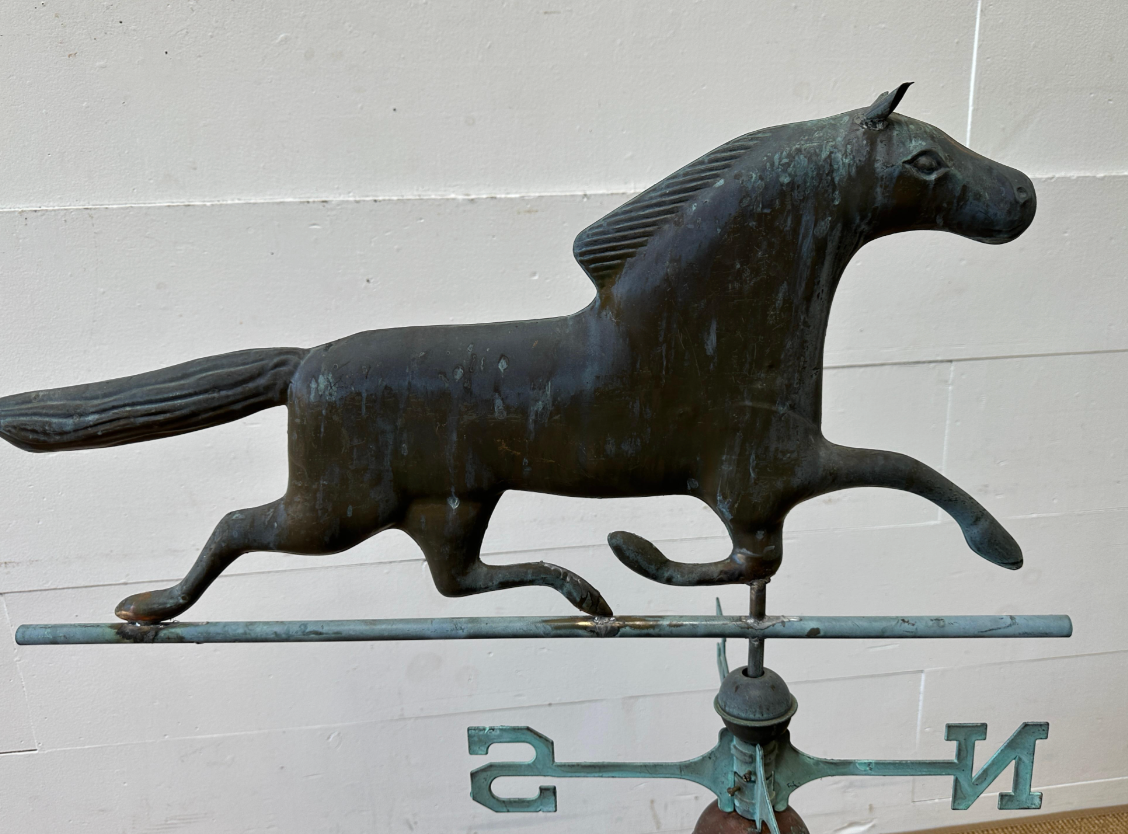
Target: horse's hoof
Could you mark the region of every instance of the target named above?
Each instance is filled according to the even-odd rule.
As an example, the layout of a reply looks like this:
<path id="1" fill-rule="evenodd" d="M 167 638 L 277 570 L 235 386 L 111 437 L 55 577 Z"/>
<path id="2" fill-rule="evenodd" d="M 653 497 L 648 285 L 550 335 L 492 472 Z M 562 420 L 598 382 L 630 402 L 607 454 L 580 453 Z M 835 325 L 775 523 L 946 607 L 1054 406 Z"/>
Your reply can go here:
<path id="1" fill-rule="evenodd" d="M 669 565 L 669 561 L 655 545 L 640 536 L 624 531 L 614 531 L 607 536 L 608 544 L 617 558 L 631 570 L 655 581 L 663 581 L 656 576 L 662 568 Z"/>
<path id="2" fill-rule="evenodd" d="M 116 616 L 129 622 L 140 623 L 158 623 L 172 618 L 183 612 L 188 607 L 179 596 L 169 593 L 168 589 L 134 594 L 121 601 L 114 610 Z"/>
<path id="3" fill-rule="evenodd" d="M 977 522 L 965 530 L 965 539 L 972 550 L 985 559 L 1006 569 L 1017 570 L 1023 566 L 1023 557 L 1021 549 L 1017 542 L 1001 524 L 991 516 Z"/>
<path id="4" fill-rule="evenodd" d="M 579 577 L 575 577 L 581 587 L 577 589 L 573 589 L 574 593 L 566 594 L 566 598 L 580 611 L 590 616 L 597 617 L 614 617 L 612 610 L 600 592 Z"/>
<path id="5" fill-rule="evenodd" d="M 613 610 L 602 596 L 598 596 L 595 600 L 583 609 L 585 612 L 598 617 L 614 617 Z"/>

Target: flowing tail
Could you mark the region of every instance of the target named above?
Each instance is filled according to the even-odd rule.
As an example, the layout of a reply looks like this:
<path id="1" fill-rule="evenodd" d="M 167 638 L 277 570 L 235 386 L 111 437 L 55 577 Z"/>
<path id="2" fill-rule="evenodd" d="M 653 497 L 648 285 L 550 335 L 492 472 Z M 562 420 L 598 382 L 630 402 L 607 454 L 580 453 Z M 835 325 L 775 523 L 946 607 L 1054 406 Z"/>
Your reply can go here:
<path id="1" fill-rule="evenodd" d="M 24 393 L 0 398 L 0 436 L 17 447 L 34 452 L 100 448 L 177 435 L 229 422 L 269 407 L 285 404 L 291 380 L 308 350 L 295 348 L 247 350 L 194 360 L 165 369 L 129 377 L 57 389 Z"/>

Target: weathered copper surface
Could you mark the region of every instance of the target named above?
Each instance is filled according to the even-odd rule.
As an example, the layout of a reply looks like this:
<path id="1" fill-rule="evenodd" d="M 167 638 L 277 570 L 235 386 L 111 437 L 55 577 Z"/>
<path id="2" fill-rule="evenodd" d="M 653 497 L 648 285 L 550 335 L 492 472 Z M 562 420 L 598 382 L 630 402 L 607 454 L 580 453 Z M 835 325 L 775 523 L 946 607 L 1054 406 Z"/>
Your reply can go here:
<path id="1" fill-rule="evenodd" d="M 593 586 L 569 571 L 544 563 L 485 565 L 478 555 L 490 514 L 507 488 L 586 497 L 692 494 L 715 510 L 732 536 L 732 554 L 708 565 L 670 562 L 651 543 L 626 532 L 608 536 L 617 558 L 647 578 L 674 585 L 735 584 L 770 577 L 780 565 L 783 521 L 792 506 L 820 494 L 851 487 L 882 486 L 916 493 L 939 505 L 959 523 L 972 550 L 996 564 L 1017 569 L 1023 560 L 1017 543 L 978 502 L 934 470 L 903 454 L 835 446 L 821 432 L 822 351 L 831 302 L 844 268 L 863 244 L 886 234 L 933 228 L 994 244 L 1015 239 L 1035 215 L 1035 190 L 1026 175 L 969 151 L 934 127 L 893 113 L 906 84 L 866 109 L 746 134 L 701 157 L 580 233 L 573 251 L 598 291 L 586 309 L 562 318 L 465 326 L 435 326 L 364 332 L 319 347 L 252 350 L 202 359 L 136 377 L 0 398 L 0 436 L 29 451 L 93 448 L 157 438 L 216 425 L 274 405 L 288 405 L 290 474 L 286 495 L 271 504 L 230 513 L 222 519 L 186 577 L 172 588 L 132 596 L 119 604 L 119 617 L 155 623 L 182 614 L 236 557 L 253 550 L 316 554 L 340 552 L 384 529 L 401 528 L 420 544 L 441 593 L 457 596 L 523 585 L 550 585 L 585 613 L 608 616 L 612 609 Z"/>
<path id="2" fill-rule="evenodd" d="M 18 645 L 73 645 L 77 644 L 323 642 L 409 640 L 530 639 L 651 639 L 747 638 L 760 643 L 767 639 L 870 639 L 1067 638 L 1073 633 L 1070 617 L 1061 615 L 975 615 L 950 617 L 845 616 L 841 617 L 792 616 L 763 618 L 670 616 L 568 617 L 549 618 L 517 617 L 406 618 L 377 620 L 223 621 L 142 624 L 125 622 L 105 623 L 22 624 L 15 632 Z"/>

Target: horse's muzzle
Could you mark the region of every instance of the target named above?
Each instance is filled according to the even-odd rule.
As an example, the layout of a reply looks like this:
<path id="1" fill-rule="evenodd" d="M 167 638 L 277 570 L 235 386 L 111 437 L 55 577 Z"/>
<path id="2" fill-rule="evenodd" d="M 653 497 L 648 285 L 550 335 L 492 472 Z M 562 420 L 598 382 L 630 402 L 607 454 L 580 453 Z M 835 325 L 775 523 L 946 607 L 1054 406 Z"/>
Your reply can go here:
<path id="1" fill-rule="evenodd" d="M 1012 241 L 1020 236 L 1032 224 L 1036 211 L 1037 202 L 1035 189 L 1031 180 L 1019 170 L 1007 169 L 1007 178 L 1011 198 L 1009 206 L 997 227 L 973 238 L 978 241 L 991 244 L 1000 244 Z"/>

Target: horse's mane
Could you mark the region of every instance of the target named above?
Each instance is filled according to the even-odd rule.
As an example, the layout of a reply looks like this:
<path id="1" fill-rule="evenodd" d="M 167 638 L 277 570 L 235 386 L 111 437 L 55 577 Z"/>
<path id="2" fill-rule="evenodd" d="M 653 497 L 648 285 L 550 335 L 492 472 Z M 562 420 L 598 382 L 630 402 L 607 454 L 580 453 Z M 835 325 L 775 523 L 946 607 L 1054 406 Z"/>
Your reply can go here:
<path id="1" fill-rule="evenodd" d="M 669 224 L 684 204 L 700 191 L 716 184 L 717 177 L 733 162 L 766 136 L 766 131 L 758 131 L 731 140 L 675 172 L 583 230 L 575 240 L 573 248 L 574 257 L 598 288 L 614 282 L 630 259 L 636 255 L 656 232 Z"/>

